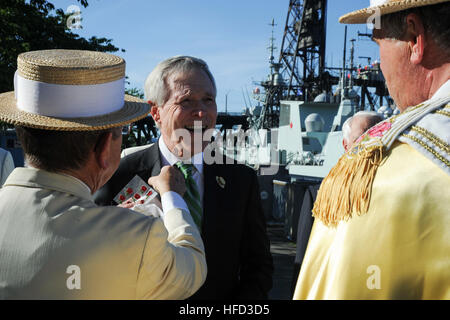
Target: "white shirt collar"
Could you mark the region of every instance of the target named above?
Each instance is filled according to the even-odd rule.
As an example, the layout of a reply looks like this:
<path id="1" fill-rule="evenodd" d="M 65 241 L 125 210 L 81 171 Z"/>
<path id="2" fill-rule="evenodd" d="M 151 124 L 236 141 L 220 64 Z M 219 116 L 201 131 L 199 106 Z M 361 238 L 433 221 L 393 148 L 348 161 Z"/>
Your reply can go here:
<path id="1" fill-rule="evenodd" d="M 89 193 L 90 194 L 92 194 L 92 192 L 89 186 L 83 181 L 76 177 L 75 176 L 60 172 L 54 172 L 57 174 L 69 177 L 78 181 Z M 33 166 L 26 162 L 25 165 L 25 167 L 31 168 L 39 170 L 43 170 L 38 168 L 37 168 Z"/>
<path id="2" fill-rule="evenodd" d="M 160 151 L 163 165 L 171 165 L 171 166 L 178 162 L 183 160 L 174 155 L 168 148 L 165 143 L 162 137 L 163 136 L 161 136 L 158 141 Z M 191 161 L 186 161 L 184 162 L 189 162 L 193 164 L 199 173 L 202 174 L 203 172 L 203 152 L 194 155 L 190 160 Z"/>
<path id="3" fill-rule="evenodd" d="M 88 190 L 91 195 L 92 193 L 92 192 L 90 188 L 86 183 L 79 179 L 71 175 L 63 173 L 58 173 L 65 176 L 72 177 L 74 179 L 75 179 Z"/>
<path id="4" fill-rule="evenodd" d="M 435 93 L 432 97 L 431 99 L 438 99 L 448 97 L 450 93 L 450 80 L 447 80 Z"/>

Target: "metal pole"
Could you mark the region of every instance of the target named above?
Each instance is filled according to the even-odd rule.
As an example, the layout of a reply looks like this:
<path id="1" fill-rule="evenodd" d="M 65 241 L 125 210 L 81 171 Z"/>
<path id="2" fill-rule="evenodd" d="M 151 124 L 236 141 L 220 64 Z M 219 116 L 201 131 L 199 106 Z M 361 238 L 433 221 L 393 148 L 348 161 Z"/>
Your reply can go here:
<path id="1" fill-rule="evenodd" d="M 227 115 L 227 99 L 228 93 L 226 93 L 225 98 L 225 112 Z"/>
<path id="2" fill-rule="evenodd" d="M 345 89 L 346 85 L 346 78 L 345 74 L 346 64 L 346 52 L 347 34 L 347 26 L 345 26 L 344 46 L 343 57 L 342 75 L 343 79 L 343 89 Z"/>

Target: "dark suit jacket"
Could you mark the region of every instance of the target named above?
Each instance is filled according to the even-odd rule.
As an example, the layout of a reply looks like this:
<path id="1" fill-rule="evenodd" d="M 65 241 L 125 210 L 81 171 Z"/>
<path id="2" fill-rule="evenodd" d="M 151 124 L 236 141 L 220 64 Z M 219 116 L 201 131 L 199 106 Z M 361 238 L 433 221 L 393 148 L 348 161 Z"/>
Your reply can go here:
<path id="1" fill-rule="evenodd" d="M 249 167 L 238 164 L 227 164 L 204 164 L 204 198 L 201 235 L 204 242 L 208 272 L 205 283 L 192 298 L 205 300 L 214 299 L 266 299 L 268 292 L 272 286 L 273 261 L 270 252 L 270 246 L 266 231 L 265 219 L 261 204 L 258 182 L 255 172 Z M 118 170 L 103 188 L 96 193 L 95 200 L 99 205 L 110 205 L 114 196 L 137 174 L 146 182 L 150 176 L 159 175 L 161 168 L 161 163 L 158 142 L 150 147 L 127 156 L 121 160 Z M 215 177 L 221 177 L 226 181 L 225 188 L 221 188 L 217 182 Z"/>
<path id="2" fill-rule="evenodd" d="M 297 231 L 296 254 L 294 264 L 294 269 L 292 282 L 291 289 L 292 295 L 294 291 L 301 266 L 306 250 L 314 220 L 314 218 L 312 215 L 312 211 L 317 195 L 317 193 L 320 187 L 320 184 L 317 184 L 308 186 L 305 192 L 300 212 Z"/>

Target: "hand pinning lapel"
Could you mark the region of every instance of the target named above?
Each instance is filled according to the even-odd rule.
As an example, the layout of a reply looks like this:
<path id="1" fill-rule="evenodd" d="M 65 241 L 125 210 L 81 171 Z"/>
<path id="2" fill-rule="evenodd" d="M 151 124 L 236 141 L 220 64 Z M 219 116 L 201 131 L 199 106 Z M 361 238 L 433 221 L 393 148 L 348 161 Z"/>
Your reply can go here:
<path id="1" fill-rule="evenodd" d="M 225 188 L 226 182 L 224 178 L 220 176 L 216 176 L 216 180 L 219 186 L 223 189 Z"/>

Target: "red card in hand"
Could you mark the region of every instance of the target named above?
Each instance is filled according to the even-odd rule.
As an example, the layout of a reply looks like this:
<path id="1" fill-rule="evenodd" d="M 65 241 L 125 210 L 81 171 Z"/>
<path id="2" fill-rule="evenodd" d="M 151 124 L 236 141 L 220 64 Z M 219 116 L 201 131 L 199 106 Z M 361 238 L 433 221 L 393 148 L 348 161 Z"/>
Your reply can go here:
<path id="1" fill-rule="evenodd" d="M 135 202 L 144 203 L 148 202 L 157 196 L 157 192 L 152 188 L 143 180 L 137 175 L 112 199 L 117 203 L 120 204 L 130 199 Z"/>

